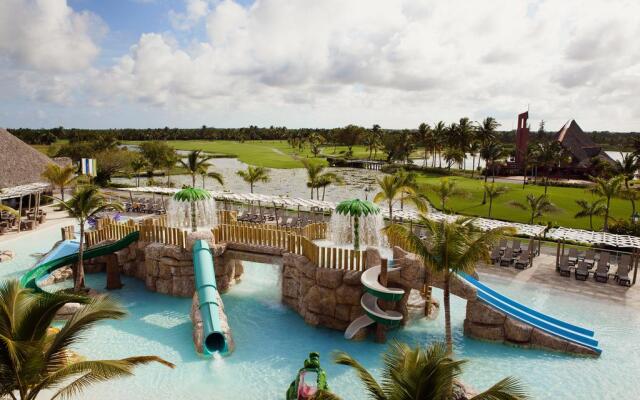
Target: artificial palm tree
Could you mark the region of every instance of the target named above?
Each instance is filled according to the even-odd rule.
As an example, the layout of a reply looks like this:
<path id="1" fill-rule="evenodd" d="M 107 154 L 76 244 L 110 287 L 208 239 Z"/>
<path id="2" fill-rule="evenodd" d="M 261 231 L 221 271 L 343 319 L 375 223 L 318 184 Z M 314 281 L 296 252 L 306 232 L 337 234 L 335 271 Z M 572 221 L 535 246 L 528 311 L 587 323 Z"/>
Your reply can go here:
<path id="1" fill-rule="evenodd" d="M 526 201 L 523 203 L 516 201 L 511 201 L 509 204 L 512 206 L 528 211 L 530 216 L 529 220 L 529 224 L 533 224 L 536 218 L 543 216 L 545 213 L 556 212 L 559 210 L 549 199 L 547 195 L 543 194 L 536 196 L 530 193 L 526 197 Z"/>
<path id="2" fill-rule="evenodd" d="M 488 196 L 489 202 L 488 217 L 491 218 L 492 204 L 493 200 L 497 198 L 508 191 L 507 187 L 503 185 L 497 185 L 494 183 L 489 184 L 484 184 L 484 188 L 487 198 Z"/>
<path id="3" fill-rule="evenodd" d="M 206 173 L 211 164 L 208 161 L 212 159 L 213 157 L 209 155 L 201 155 L 201 150 L 193 150 L 187 155 L 186 160 L 180 159 L 179 162 L 182 167 L 185 168 L 192 178 L 192 187 L 196 187 L 196 176 L 201 174 Z M 223 184 L 222 178 L 218 181 Z"/>
<path id="4" fill-rule="evenodd" d="M 117 202 L 109 202 L 100 192 L 96 186 L 88 185 L 76 189 L 71 199 L 64 201 L 62 199 L 54 198 L 62 209 L 67 211 L 68 215 L 73 218 L 78 222 L 80 231 L 78 262 L 74 269 L 74 290 L 79 291 L 84 288 L 85 282 L 85 277 L 83 265 L 84 243 L 84 231 L 86 222 L 100 213 L 112 209 L 120 211 L 124 211 L 122 204 Z"/>
<path id="5" fill-rule="evenodd" d="M 190 203 L 190 215 L 192 232 L 197 232 L 197 227 L 196 202 L 206 200 L 212 198 L 211 194 L 207 191 L 203 189 L 196 188 L 190 187 L 186 187 L 175 193 L 173 199 L 177 201 L 186 202 Z"/>
<path id="6" fill-rule="evenodd" d="M 441 204 L 441 208 L 443 212 L 447 212 L 446 206 L 446 202 L 452 197 L 461 196 L 465 193 L 457 186 L 457 182 L 448 178 L 441 178 L 437 184 L 431 184 L 427 186 L 440 198 Z"/>
<path id="7" fill-rule="evenodd" d="M 353 242 L 354 250 L 359 251 L 359 221 L 361 217 L 370 215 L 379 214 L 380 210 L 378 206 L 368 201 L 364 201 L 357 199 L 347 200 L 340 203 L 336 206 L 335 212 L 340 215 L 345 215 L 351 217 L 353 220 Z"/>
<path id="8" fill-rule="evenodd" d="M 412 348 L 405 344 L 394 340 L 383 357 L 384 362 L 381 382 L 376 381 L 372 374 L 357 361 L 344 352 L 337 352 L 334 356 L 335 363 L 353 368 L 367 391 L 368 398 L 378 400 L 454 400 L 453 386 L 459 384 L 462 368 L 467 362 L 466 360 L 454 360 L 443 343 L 434 343 L 425 348 L 419 346 Z M 485 391 L 471 398 L 471 400 L 523 400 L 528 398 L 526 391 L 522 385 L 514 377 L 508 377 L 501 380 Z M 323 393 L 317 398 L 322 399 L 338 399 L 337 396 Z"/>
<path id="9" fill-rule="evenodd" d="M 148 165 L 147 161 L 143 157 L 139 156 L 131 160 L 130 167 L 132 171 L 136 176 L 136 186 L 139 187 L 140 179 L 140 172 L 144 170 Z"/>
<path id="10" fill-rule="evenodd" d="M 52 185 L 59 188 L 62 201 L 64 201 L 65 197 L 64 189 L 72 183 L 75 178 L 75 174 L 76 168 L 72 165 L 65 166 L 61 166 L 55 163 L 49 163 L 46 167 L 42 173 L 42 177 L 48 181 Z"/>
<path id="11" fill-rule="evenodd" d="M 630 200 L 632 208 L 631 216 L 633 217 L 636 213 L 636 203 L 635 205 L 636 196 L 633 195 L 629 184 L 634 178 L 639 166 L 638 163 L 638 159 L 633 153 L 621 154 L 621 159 L 616 161 L 615 169 L 616 173 L 624 177 L 624 181 L 623 181 L 626 192 L 630 195 L 626 197 Z"/>
<path id="12" fill-rule="evenodd" d="M 25 400 L 35 400 L 42 391 L 53 391 L 53 398 L 68 398 L 77 396 L 90 385 L 132 375 L 135 367 L 156 362 L 174 369 L 174 365 L 156 356 L 138 356 L 112 360 L 86 360 L 75 355 L 71 349 L 99 322 L 110 319 L 123 319 L 126 315 L 125 310 L 114 300 L 106 296 L 91 298 L 61 293 L 37 292 L 21 287 L 18 281 L 13 280 L 0 283 L 0 354 L 0 398 L 7 398 Z M 75 312 L 60 329 L 50 328 L 56 314 L 64 305 L 72 302 L 79 302 L 85 304 L 83 308 Z"/>
<path id="13" fill-rule="evenodd" d="M 253 193 L 254 187 L 255 182 L 269 182 L 269 170 L 263 167 L 257 166 L 248 166 L 246 170 L 240 170 L 236 172 L 245 182 L 250 184 L 250 192 Z"/>
<path id="14" fill-rule="evenodd" d="M 604 222 L 603 231 L 608 232 L 608 223 L 610 212 L 610 207 L 611 199 L 619 195 L 624 181 L 624 176 L 620 175 L 607 179 L 592 177 L 595 184 L 591 191 L 602 198 L 606 199 L 606 203 L 604 217 Z"/>
<path id="15" fill-rule="evenodd" d="M 593 232 L 593 216 L 601 216 L 605 214 L 606 210 L 604 203 L 604 199 L 601 198 L 595 201 L 591 202 L 583 199 L 575 200 L 580 209 L 574 216 L 574 218 L 580 218 L 589 217 L 590 228 Z"/>
<path id="16" fill-rule="evenodd" d="M 385 232 L 391 237 L 399 238 L 404 244 L 406 250 L 416 254 L 421 257 L 427 267 L 435 274 L 444 278 L 445 334 L 448 352 L 451 353 L 453 345 L 452 340 L 450 306 L 450 287 L 452 275 L 461 272 L 472 274 L 478 261 L 488 261 L 490 257 L 489 248 L 504 235 L 514 233 L 513 229 L 507 228 L 496 228 L 486 231 L 479 230 L 470 218 L 459 218 L 451 222 L 444 220 L 438 222 L 428 219 L 424 215 L 420 215 L 418 224 L 426 228 L 426 237 L 424 241 L 410 229 L 398 224 L 391 224 L 385 228 Z"/>

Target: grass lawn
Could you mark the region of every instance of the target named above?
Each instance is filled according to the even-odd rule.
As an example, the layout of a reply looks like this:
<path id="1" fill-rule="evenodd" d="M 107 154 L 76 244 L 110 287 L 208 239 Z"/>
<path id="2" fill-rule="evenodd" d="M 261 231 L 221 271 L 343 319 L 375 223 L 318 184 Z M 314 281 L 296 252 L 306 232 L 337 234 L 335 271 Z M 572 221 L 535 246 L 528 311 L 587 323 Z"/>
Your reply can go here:
<path id="1" fill-rule="evenodd" d="M 548 197 L 560 210 L 555 213 L 547 214 L 537 219 L 535 223 L 544 223 L 551 221 L 565 227 L 589 229 L 589 218 L 575 219 L 574 215 L 579 209 L 574 200 L 583 199 L 592 201 L 597 198 L 584 188 L 548 187 Z M 532 192 L 535 196 L 544 193 L 544 186 L 529 185 L 523 190 L 521 184 L 502 184 L 509 188 L 508 192 L 493 200 L 492 218 L 516 222 L 529 223 L 528 212 L 512 206 L 508 203 L 513 200 L 524 202 L 527 194 Z M 453 198 L 448 201 L 446 207 L 460 214 L 487 217 L 489 204 L 482 205 L 483 191 L 482 180 L 460 177 L 450 177 L 449 179 L 455 181 L 460 189 L 465 192 L 466 196 Z M 631 211 L 629 200 L 617 199 L 612 199 L 611 206 L 611 214 L 614 218 L 623 219 L 629 218 Z M 432 190 L 426 189 L 429 199 L 433 205 L 439 208 L 441 204 L 440 198 Z M 438 184 L 440 177 L 422 175 L 419 179 L 420 183 Z M 594 217 L 594 229 L 601 229 L 603 224 L 603 217 Z"/>

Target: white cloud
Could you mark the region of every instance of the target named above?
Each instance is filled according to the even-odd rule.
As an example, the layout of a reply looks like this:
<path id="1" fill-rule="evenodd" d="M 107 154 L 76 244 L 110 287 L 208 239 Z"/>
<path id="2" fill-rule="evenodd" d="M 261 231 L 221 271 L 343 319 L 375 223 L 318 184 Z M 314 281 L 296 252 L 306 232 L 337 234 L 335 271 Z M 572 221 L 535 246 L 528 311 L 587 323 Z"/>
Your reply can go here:
<path id="1" fill-rule="evenodd" d="M 194 26 L 204 17 L 209 13 L 209 0 L 185 0 L 185 12 L 181 13 L 174 10 L 169 11 L 169 19 L 174 29 L 181 30 L 188 30 Z"/>

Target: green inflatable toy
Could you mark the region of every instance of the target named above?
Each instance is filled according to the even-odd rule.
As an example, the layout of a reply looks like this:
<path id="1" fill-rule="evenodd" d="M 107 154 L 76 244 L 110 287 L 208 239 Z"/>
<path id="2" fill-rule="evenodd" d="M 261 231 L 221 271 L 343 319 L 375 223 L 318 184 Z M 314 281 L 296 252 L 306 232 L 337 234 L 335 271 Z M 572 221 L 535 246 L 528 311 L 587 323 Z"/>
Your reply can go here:
<path id="1" fill-rule="evenodd" d="M 299 370 L 296 378 L 289 387 L 286 394 L 286 400 L 302 400 L 311 399 L 319 390 L 328 391 L 329 390 L 326 380 L 326 373 L 320 366 L 320 355 L 316 352 L 309 353 L 309 358 L 304 361 L 304 367 Z"/>

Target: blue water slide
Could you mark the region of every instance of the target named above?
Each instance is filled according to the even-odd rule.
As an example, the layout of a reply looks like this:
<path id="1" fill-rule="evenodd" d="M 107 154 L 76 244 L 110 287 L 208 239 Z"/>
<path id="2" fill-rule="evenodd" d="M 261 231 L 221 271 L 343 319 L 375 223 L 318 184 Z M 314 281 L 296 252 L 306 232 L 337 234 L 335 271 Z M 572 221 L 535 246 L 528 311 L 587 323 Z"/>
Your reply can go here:
<path id="1" fill-rule="evenodd" d="M 34 267 L 37 267 L 49 261 L 71 255 L 77 253 L 79 249 L 79 241 L 75 240 L 65 240 L 60 242 L 50 251 L 42 258 L 36 263 Z"/>
<path id="2" fill-rule="evenodd" d="M 229 347 L 221 325 L 220 316 L 220 306 L 218 303 L 219 296 L 217 290 L 213 258 L 208 243 L 203 240 L 197 240 L 193 246 L 193 258 L 195 282 L 199 300 L 199 308 L 203 324 L 204 337 L 203 344 L 203 352 L 209 356 L 217 352 L 224 355 L 229 351 Z"/>
<path id="3" fill-rule="evenodd" d="M 594 337 L 594 331 L 568 323 L 534 310 L 503 295 L 480 282 L 468 274 L 460 274 L 465 280 L 477 289 L 477 294 L 479 299 L 502 312 L 520 321 L 535 327 L 545 332 L 591 349 L 600 354 L 602 350 L 598 346 L 598 342 Z"/>

